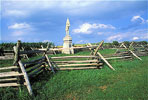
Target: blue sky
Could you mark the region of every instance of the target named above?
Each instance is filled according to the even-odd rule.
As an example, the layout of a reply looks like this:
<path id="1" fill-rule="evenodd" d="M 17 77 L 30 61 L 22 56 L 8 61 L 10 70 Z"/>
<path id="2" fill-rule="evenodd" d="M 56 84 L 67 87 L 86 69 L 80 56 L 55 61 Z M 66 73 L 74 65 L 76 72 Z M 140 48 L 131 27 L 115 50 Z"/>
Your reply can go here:
<path id="1" fill-rule="evenodd" d="M 144 40 L 148 41 L 148 1 L 136 0 L 113 0 L 57 0 L 1 0 L 1 28 L 0 35 L 1 33 L 0 42 L 16 42 L 17 40 L 21 40 L 24 42 L 42 42 L 49 41 L 54 43 L 57 45 L 62 45 L 63 41 L 63 37 L 65 36 L 65 25 L 68 17 L 70 21 L 70 35 L 73 39 L 73 43 L 77 44 L 82 43 L 88 43 L 88 42 L 92 43 L 99 42 L 103 40 L 106 42 L 119 41 L 119 42 L 126 41 L 139 41 Z"/>

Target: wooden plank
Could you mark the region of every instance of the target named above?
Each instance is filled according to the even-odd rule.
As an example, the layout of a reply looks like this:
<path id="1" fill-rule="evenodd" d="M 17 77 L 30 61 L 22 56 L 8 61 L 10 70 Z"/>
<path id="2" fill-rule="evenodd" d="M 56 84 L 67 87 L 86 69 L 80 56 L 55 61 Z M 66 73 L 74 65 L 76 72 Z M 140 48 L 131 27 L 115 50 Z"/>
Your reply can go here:
<path id="1" fill-rule="evenodd" d="M 87 58 L 91 57 L 94 58 L 98 58 L 98 56 L 64 56 L 60 57 L 51 57 L 51 59 L 58 59 L 71 58 Z"/>
<path id="2" fill-rule="evenodd" d="M 43 65 L 45 63 L 42 63 L 40 64 L 36 66 L 35 66 L 27 71 L 27 73 L 29 73 Z"/>
<path id="3" fill-rule="evenodd" d="M 33 50 L 34 50 L 31 46 L 30 48 Z M 40 54 L 36 53 L 37 56 Z"/>
<path id="4" fill-rule="evenodd" d="M 110 49 L 115 49 L 126 50 L 124 47 L 120 47 L 120 46 L 116 48 L 112 48 Z"/>
<path id="5" fill-rule="evenodd" d="M 4 54 L 9 55 L 13 55 L 14 53 L 14 51 L 11 52 L 3 51 Z"/>
<path id="6" fill-rule="evenodd" d="M 4 67 L 0 68 L 0 70 L 6 70 L 13 69 L 17 69 L 19 67 L 15 66 L 11 66 L 9 67 Z"/>
<path id="7" fill-rule="evenodd" d="M 11 56 L 0 56 L 0 60 L 9 60 L 14 58 Z"/>
<path id="8" fill-rule="evenodd" d="M 54 69 L 49 59 L 47 54 L 45 54 L 45 58 L 46 57 L 48 63 L 47 63 L 52 71 L 54 73 L 55 73 Z"/>
<path id="9" fill-rule="evenodd" d="M 50 45 L 49 41 L 46 48 L 46 52 L 49 48 L 49 43 Z"/>
<path id="10" fill-rule="evenodd" d="M 81 61 L 53 61 L 56 63 L 83 63 L 94 62 L 98 62 L 98 60 L 83 60 Z"/>
<path id="11" fill-rule="evenodd" d="M 57 53 L 53 50 L 52 50 L 54 54 L 55 56 L 56 54 Z"/>
<path id="12" fill-rule="evenodd" d="M 41 45 L 41 48 L 44 49 L 43 45 Z"/>
<path id="13" fill-rule="evenodd" d="M 92 44 L 90 43 L 86 44 L 89 46 L 92 46 Z"/>
<path id="14" fill-rule="evenodd" d="M 86 49 L 89 48 L 87 49 L 92 48 L 96 48 L 98 46 L 88 46 L 86 47 L 72 47 L 72 49 Z"/>
<path id="15" fill-rule="evenodd" d="M 101 42 L 97 48 L 96 49 L 94 53 L 95 56 L 102 45 L 103 45 L 104 41 L 101 41 Z"/>
<path id="16" fill-rule="evenodd" d="M 9 81 L 16 81 L 18 79 L 16 78 L 7 78 L 5 79 L 0 79 L 0 82 Z"/>
<path id="17" fill-rule="evenodd" d="M 87 64 L 69 64 L 61 65 L 57 65 L 58 67 L 62 67 L 75 66 L 97 66 L 102 65 L 102 63 L 96 64 L 98 63 L 91 63 Z"/>
<path id="18" fill-rule="evenodd" d="M 15 54 L 14 59 L 13 65 L 16 65 L 20 58 L 20 54 L 19 56 L 21 42 L 22 41 L 18 40 L 17 44 L 18 45 L 13 47 L 14 51 Z"/>
<path id="19" fill-rule="evenodd" d="M 38 50 L 30 50 L 26 51 L 20 51 L 20 54 L 29 54 L 40 53 L 44 53 L 44 51 Z"/>
<path id="20" fill-rule="evenodd" d="M 30 64 L 26 64 L 24 65 L 25 69 L 30 68 L 38 64 L 40 64 L 46 61 L 44 60 L 43 60 Z"/>
<path id="21" fill-rule="evenodd" d="M 133 55 L 134 56 L 140 60 L 143 60 L 141 58 L 136 55 L 133 51 L 129 50 Z"/>
<path id="22" fill-rule="evenodd" d="M 72 49 L 83 49 L 92 48 L 96 48 L 98 46 L 88 46 L 86 47 L 72 47 Z M 63 48 L 50 48 L 51 52 L 52 50 L 55 51 L 62 51 Z M 41 47 L 39 50 L 44 51 L 46 51 L 46 48 L 42 49 Z"/>
<path id="23" fill-rule="evenodd" d="M 24 64 L 22 65 L 28 64 L 32 64 L 41 60 L 44 60 L 45 58 L 46 57 L 41 57 L 41 58 L 34 60 L 22 63 Z"/>
<path id="24" fill-rule="evenodd" d="M 140 52 L 147 52 L 144 50 L 140 50 Z"/>
<path id="25" fill-rule="evenodd" d="M 60 68 L 57 70 L 78 70 L 91 69 L 98 69 L 98 67 L 78 67 L 76 68 Z"/>
<path id="26" fill-rule="evenodd" d="M 131 58 L 131 56 L 125 56 L 121 57 L 116 57 L 104 58 L 108 60 L 109 59 L 118 59 L 127 58 Z"/>
<path id="27" fill-rule="evenodd" d="M 42 49 L 37 49 L 41 51 L 46 51 L 48 49 L 44 48 L 40 48 Z"/>
<path id="28" fill-rule="evenodd" d="M 9 86 L 13 87 L 11 86 L 17 87 L 15 86 L 20 86 L 20 84 L 14 83 L 0 83 L 0 87 L 11 87 Z"/>
<path id="29" fill-rule="evenodd" d="M 13 72 L 6 72 L 0 73 L 0 78 L 3 77 L 18 76 L 22 76 L 24 74 L 16 72 L 15 72 L 11 71 Z"/>
<path id="30" fill-rule="evenodd" d="M 0 83 L 0 87 L 10 87 L 11 86 L 12 87 L 16 87 L 21 85 L 17 83 Z M 26 83 L 22 84 L 25 85 L 26 85 Z"/>
<path id="31" fill-rule="evenodd" d="M 133 47 L 134 42 L 132 42 L 129 47 L 129 48 Z"/>
<path id="32" fill-rule="evenodd" d="M 27 54 L 24 54 L 24 59 L 26 57 L 29 61 L 29 58 Z M 22 47 L 22 50 L 25 51 L 24 47 Z"/>
<path id="33" fill-rule="evenodd" d="M 4 52 L 15 52 L 12 50 L 4 50 Z"/>
<path id="34" fill-rule="evenodd" d="M 29 73 L 29 77 L 32 77 L 39 72 L 43 71 L 43 67 L 42 67 L 37 70 L 31 73 Z"/>
<path id="35" fill-rule="evenodd" d="M 19 59 L 18 63 L 24 76 L 25 82 L 26 80 L 26 85 L 30 95 L 33 95 L 32 89 L 30 84 L 28 76 L 23 65 L 21 61 Z"/>
<path id="36" fill-rule="evenodd" d="M 115 70 L 104 57 L 98 52 L 97 53 L 101 58 L 109 67 L 110 69 Z"/>
<path id="37" fill-rule="evenodd" d="M 93 55 L 95 49 L 91 47 L 88 49 L 90 50 L 90 54 L 88 55 Z M 88 43 L 87 46 L 92 46 L 92 44 L 90 43 Z M 86 59 L 89 60 L 91 58 Z"/>
<path id="38" fill-rule="evenodd" d="M 123 42 L 122 46 L 126 49 L 127 49 L 127 48 Z"/>
<path id="39" fill-rule="evenodd" d="M 117 55 L 131 55 L 129 53 L 123 52 L 119 52 L 121 53 L 117 53 Z"/>

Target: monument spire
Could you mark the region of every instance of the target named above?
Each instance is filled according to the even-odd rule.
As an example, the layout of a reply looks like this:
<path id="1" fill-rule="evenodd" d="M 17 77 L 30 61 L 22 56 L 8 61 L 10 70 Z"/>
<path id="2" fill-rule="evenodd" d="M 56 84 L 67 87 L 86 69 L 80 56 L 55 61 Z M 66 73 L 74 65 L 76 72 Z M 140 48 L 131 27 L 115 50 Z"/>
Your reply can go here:
<path id="1" fill-rule="evenodd" d="M 66 33 L 66 35 L 69 35 L 69 31 L 70 23 L 69 19 L 67 17 L 66 25 L 66 29 L 65 27 Z"/>

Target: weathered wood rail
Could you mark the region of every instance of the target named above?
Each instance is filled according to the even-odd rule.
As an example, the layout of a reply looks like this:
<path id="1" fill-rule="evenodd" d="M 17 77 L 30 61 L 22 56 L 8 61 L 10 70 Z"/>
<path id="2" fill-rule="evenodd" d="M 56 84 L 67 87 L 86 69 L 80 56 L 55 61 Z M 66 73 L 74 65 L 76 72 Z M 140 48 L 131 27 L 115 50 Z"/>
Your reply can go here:
<path id="1" fill-rule="evenodd" d="M 14 87 L 21 86 L 25 85 L 27 88 L 30 95 L 33 95 L 33 91 L 32 90 L 30 81 L 32 81 L 29 79 L 34 78 L 44 71 L 46 70 L 53 71 L 51 72 L 55 73 L 53 66 L 51 66 L 50 61 L 46 53 L 46 51 L 34 50 L 30 51 L 32 50 L 26 51 L 20 51 L 21 43 L 22 42 L 18 41 L 17 46 L 14 47 L 14 55 L 15 53 L 14 60 L 14 66 L 6 67 L 1 67 L 0 70 L 0 87 L 10 87 L 8 86 Z M 39 58 L 35 60 L 24 62 L 21 60 L 21 55 L 24 54 L 33 54 L 35 53 L 43 53 L 43 57 Z M 46 66 L 47 65 L 49 66 Z"/>
<path id="2" fill-rule="evenodd" d="M 120 46 L 120 47 L 124 47 L 125 48 L 118 48 L 116 52 L 114 53 L 116 54 L 120 54 L 124 56 L 132 56 L 131 57 L 131 58 L 134 57 L 140 60 L 142 60 L 135 52 L 134 53 L 135 49 L 133 46 L 134 42 L 132 42 L 129 47 L 126 47 L 126 46 L 123 42 Z M 121 49 L 125 51 L 120 51 Z M 130 58 L 130 57 L 129 57 L 129 58 Z"/>
<path id="3" fill-rule="evenodd" d="M 24 74 L 18 71 L 19 67 L 15 66 L 12 66 L 8 67 L 4 67 L 0 68 L 0 87 L 16 86 L 20 86 L 21 85 L 19 81 L 18 81 L 20 76 L 24 76 L 22 75 Z M 23 84 L 25 84 L 24 82 Z"/>
<path id="4" fill-rule="evenodd" d="M 107 64 L 110 69 L 115 70 L 109 63 L 98 51 L 102 46 L 104 42 L 103 40 L 98 47 L 96 49 L 92 46 L 91 45 L 87 47 L 91 50 L 90 56 L 82 55 L 84 56 L 80 55 L 82 56 L 78 55 L 80 56 L 67 56 L 57 57 L 53 57 L 49 58 L 51 59 L 51 64 L 55 65 L 55 66 L 59 67 L 59 70 L 72 70 L 77 69 L 75 70 L 82 69 L 94 69 L 101 68 L 103 64 L 103 62 L 101 62 L 101 59 Z M 114 58 L 106 58 L 109 59 L 116 59 Z M 70 57 L 70 61 L 69 59 Z"/>
<path id="5" fill-rule="evenodd" d="M 100 62 L 98 56 L 64 56 L 60 57 L 53 57 L 49 58 L 51 59 L 51 62 L 52 64 L 57 66 L 58 68 L 58 70 L 73 70 L 88 69 L 96 69 L 103 65 L 104 64 Z M 93 58 L 93 60 L 86 60 L 89 58 Z M 70 57 L 70 61 L 69 59 Z"/>

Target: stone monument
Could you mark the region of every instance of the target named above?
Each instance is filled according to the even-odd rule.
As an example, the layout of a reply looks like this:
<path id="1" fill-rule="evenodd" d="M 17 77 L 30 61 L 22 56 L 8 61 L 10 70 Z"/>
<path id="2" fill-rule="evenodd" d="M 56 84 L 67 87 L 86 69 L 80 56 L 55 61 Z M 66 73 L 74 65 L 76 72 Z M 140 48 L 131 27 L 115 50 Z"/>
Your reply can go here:
<path id="1" fill-rule="evenodd" d="M 63 48 L 62 53 L 69 54 L 74 54 L 74 51 L 72 47 L 72 39 L 69 34 L 69 32 L 70 22 L 68 18 L 67 19 L 66 26 L 65 31 L 66 29 L 66 35 L 63 39 L 64 43 L 63 44 Z"/>

